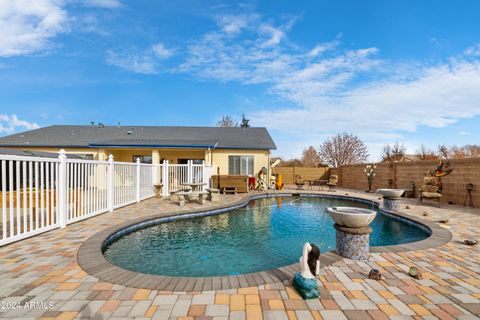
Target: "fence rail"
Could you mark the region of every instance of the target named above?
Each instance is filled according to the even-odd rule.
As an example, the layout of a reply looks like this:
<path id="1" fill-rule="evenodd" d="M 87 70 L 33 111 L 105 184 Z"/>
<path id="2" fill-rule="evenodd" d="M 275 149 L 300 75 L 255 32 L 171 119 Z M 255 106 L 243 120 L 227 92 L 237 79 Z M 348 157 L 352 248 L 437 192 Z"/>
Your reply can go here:
<path id="1" fill-rule="evenodd" d="M 153 184 L 163 184 L 162 195 L 169 195 L 170 191 L 182 188 L 187 183 L 204 183 L 208 186 L 211 175 L 211 166 L 195 165 L 190 161 L 186 164 L 169 164 L 167 160 L 160 164 L 142 164 L 138 159 L 136 163 L 114 162 L 112 155 L 107 161 L 68 159 L 62 150 L 57 158 L 27 157 L 22 156 L 0 155 L 0 205 L 1 211 L 0 220 L 0 246 L 42 233 L 57 228 L 63 228 L 68 225 L 154 196 Z"/>

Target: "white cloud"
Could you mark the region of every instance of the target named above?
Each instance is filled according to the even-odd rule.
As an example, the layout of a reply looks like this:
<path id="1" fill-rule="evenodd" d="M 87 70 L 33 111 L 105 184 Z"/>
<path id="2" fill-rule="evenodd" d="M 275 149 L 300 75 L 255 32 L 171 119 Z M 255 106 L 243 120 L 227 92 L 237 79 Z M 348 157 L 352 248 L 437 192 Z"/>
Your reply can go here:
<path id="1" fill-rule="evenodd" d="M 4 0 L 0 0 L 0 57 L 7 57 L 34 53 L 48 48 L 50 44 L 50 40 L 59 34 L 68 31 L 68 14 L 62 7 L 64 2 L 60 0 L 24 0 L 20 1 Z"/>
<path id="2" fill-rule="evenodd" d="M 216 17 L 217 23 L 221 28 L 224 33 L 233 35 L 238 33 L 247 28 L 253 23 L 259 19 L 259 16 L 254 14 L 250 15 L 245 14 L 241 15 L 221 15 Z"/>
<path id="3" fill-rule="evenodd" d="M 463 60 L 461 55 L 444 62 L 403 61 L 399 62 L 384 60 L 377 57 L 378 49 L 373 47 L 348 50 L 341 50 L 339 37 L 330 42 L 322 43 L 306 50 L 282 41 L 290 27 L 275 26 L 258 18 L 244 27 L 226 28 L 222 25 L 219 30 L 209 32 L 188 44 L 186 60 L 177 70 L 198 78 L 215 80 L 223 82 L 234 81 L 246 84 L 263 84 L 269 93 L 291 107 L 259 108 L 249 113 L 255 125 L 267 126 L 279 136 L 286 137 L 279 140 L 279 153 L 291 150 L 289 139 L 307 142 L 314 140 L 320 143 L 324 136 L 346 131 L 358 134 L 373 146 L 401 139 L 403 131 L 414 132 L 419 126 L 436 127 L 445 127 L 461 119 L 480 115 L 480 90 L 480 62 L 473 57 L 480 47 L 474 46 L 464 51 L 471 56 Z"/>
<path id="4" fill-rule="evenodd" d="M 263 22 L 257 17 L 249 19 L 249 23 L 241 35 L 232 36 L 231 32 L 226 32 L 223 27 L 218 31 L 207 32 L 198 39 L 191 41 L 186 48 L 186 57 L 184 62 L 175 71 L 187 73 L 198 77 L 223 81 L 239 81 L 245 83 L 259 83 L 272 82 L 277 77 L 294 70 L 293 66 L 297 63 L 298 57 L 283 53 L 279 45 L 284 33 L 280 27 L 274 27 Z"/>
<path id="5" fill-rule="evenodd" d="M 30 122 L 23 120 L 18 119 L 17 115 L 13 114 L 14 115 L 0 114 L 0 133 L 4 133 L 9 134 L 14 133 L 16 130 L 21 129 L 29 130 L 38 129 L 39 125 L 38 124 L 34 122 Z"/>
<path id="6" fill-rule="evenodd" d="M 461 135 L 470 135 L 470 133 L 466 131 L 462 131 L 458 133 Z"/>
<path id="7" fill-rule="evenodd" d="M 468 48 L 464 51 L 465 54 L 469 56 L 480 56 L 480 44 L 476 44 Z"/>
<path id="8" fill-rule="evenodd" d="M 334 41 L 325 43 L 322 43 L 317 45 L 312 49 L 308 52 L 307 56 L 313 58 L 318 56 L 324 53 L 325 52 L 330 51 L 336 48 L 336 47 L 341 43 L 337 40 Z"/>
<path id="9" fill-rule="evenodd" d="M 140 50 L 132 49 L 119 52 L 112 50 L 108 50 L 106 60 L 107 64 L 115 66 L 135 73 L 146 74 L 158 74 L 159 60 L 164 60 L 174 55 L 174 49 L 168 48 L 163 43 L 157 43 L 144 50 Z"/>
<path id="10" fill-rule="evenodd" d="M 164 44 L 160 43 L 159 43 L 152 45 L 152 49 L 154 53 L 158 58 L 165 59 L 170 57 L 173 56 L 174 52 L 174 50 L 170 48 L 167 48 Z"/>
<path id="11" fill-rule="evenodd" d="M 107 8 L 112 9 L 114 8 L 118 8 L 122 6 L 122 4 L 120 1 L 116 0 L 85 0 L 84 3 L 84 5 L 92 7 Z"/>
<path id="12" fill-rule="evenodd" d="M 145 74 L 153 74 L 157 73 L 156 67 L 156 63 L 149 54 L 129 53 L 130 52 L 117 53 L 112 50 L 108 50 L 106 60 L 107 64 L 122 68 L 129 71 L 136 73 Z"/>
<path id="13" fill-rule="evenodd" d="M 285 35 L 283 31 L 279 29 L 267 24 L 264 24 L 260 26 L 260 32 L 267 35 L 269 38 L 261 44 L 261 47 L 267 47 L 274 46 L 280 44 L 280 43 L 282 39 Z"/>
<path id="14" fill-rule="evenodd" d="M 296 103 L 296 107 L 266 111 L 255 112 L 249 115 L 259 123 L 281 132 L 292 132 L 298 136 L 305 135 L 317 136 L 327 133 L 333 134 L 343 131 L 348 131 L 359 135 L 374 149 L 374 145 L 389 143 L 396 140 L 403 140 L 400 136 L 391 136 L 403 131 L 415 132 L 418 126 L 441 128 L 454 123 L 460 119 L 480 115 L 480 108 L 478 104 L 480 93 L 477 89 L 480 85 L 480 64 L 476 62 L 457 61 L 450 64 L 424 68 L 418 71 L 417 77 L 408 81 L 385 80 L 366 83 L 354 89 L 348 89 L 331 97 L 326 96 L 332 89 L 322 93 L 322 89 L 310 91 L 304 88 L 308 84 L 315 87 L 315 80 L 291 89 L 283 96 Z"/>

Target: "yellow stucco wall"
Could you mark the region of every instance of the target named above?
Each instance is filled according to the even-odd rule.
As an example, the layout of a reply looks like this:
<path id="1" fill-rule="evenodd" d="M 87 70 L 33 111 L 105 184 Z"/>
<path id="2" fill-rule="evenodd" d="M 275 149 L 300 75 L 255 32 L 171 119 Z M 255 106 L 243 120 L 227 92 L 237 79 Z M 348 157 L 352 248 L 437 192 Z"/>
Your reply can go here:
<path id="1" fill-rule="evenodd" d="M 169 163 L 174 164 L 178 163 L 179 159 L 196 159 L 205 160 L 205 151 L 202 149 L 197 150 L 191 149 L 148 149 L 106 149 L 105 151 L 109 154 L 111 153 L 114 157 L 115 161 L 128 162 L 132 162 L 135 155 L 151 155 L 154 163 L 159 163 L 165 159 L 169 161 Z"/>
<path id="2" fill-rule="evenodd" d="M 105 153 L 108 155 L 112 154 L 114 158 L 114 161 L 125 162 L 134 162 L 133 156 L 139 155 L 146 156 L 152 156 L 152 150 L 150 149 L 137 149 L 133 150 L 113 149 L 105 149 Z"/>
<path id="3" fill-rule="evenodd" d="M 165 159 L 169 161 L 169 163 L 178 163 L 179 158 L 180 159 L 196 159 L 205 160 L 205 151 L 202 149 L 186 149 L 188 150 L 182 149 L 159 149 L 159 156 L 161 160 Z"/>
<path id="4" fill-rule="evenodd" d="M 254 156 L 254 174 L 256 174 L 264 167 L 268 169 L 269 167 L 269 156 L 270 152 L 267 150 L 243 150 L 221 149 L 216 149 L 212 151 L 212 161 L 214 173 L 215 175 L 217 172 L 217 168 L 220 168 L 220 174 L 228 174 L 228 157 L 231 155 L 235 155 Z"/>

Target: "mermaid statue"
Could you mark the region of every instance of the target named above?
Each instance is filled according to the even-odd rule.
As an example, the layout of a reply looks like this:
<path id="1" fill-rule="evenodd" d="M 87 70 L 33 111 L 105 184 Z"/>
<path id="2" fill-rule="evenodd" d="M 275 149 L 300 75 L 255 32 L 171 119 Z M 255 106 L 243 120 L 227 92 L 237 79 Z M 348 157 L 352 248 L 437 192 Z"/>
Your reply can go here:
<path id="1" fill-rule="evenodd" d="M 316 277 L 319 273 L 320 263 L 319 259 L 320 255 L 320 250 L 315 244 L 311 244 L 307 242 L 303 248 L 303 252 L 302 257 L 299 258 L 300 262 L 301 272 L 297 272 L 294 277 L 293 282 L 293 286 L 299 293 L 304 299 L 318 298 L 320 294 L 317 283 Z"/>

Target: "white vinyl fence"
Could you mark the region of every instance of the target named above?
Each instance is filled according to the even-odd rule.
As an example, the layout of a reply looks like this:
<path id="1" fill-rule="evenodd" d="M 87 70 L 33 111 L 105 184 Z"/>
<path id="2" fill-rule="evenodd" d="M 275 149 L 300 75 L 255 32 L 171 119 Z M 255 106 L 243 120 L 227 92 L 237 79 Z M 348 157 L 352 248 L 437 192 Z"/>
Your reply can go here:
<path id="1" fill-rule="evenodd" d="M 212 171 L 211 166 L 195 165 L 190 161 L 183 165 L 171 164 L 166 161 L 158 165 L 135 163 L 114 162 L 111 155 L 107 161 L 68 159 L 61 150 L 58 158 L 52 158 L 0 155 L 0 199 L 1 203 L 0 230 L 0 246 L 57 228 L 63 228 L 68 224 L 74 223 L 154 196 L 153 184 L 162 184 L 162 195 L 169 195 L 170 191 L 185 187 L 185 183 L 205 183 L 204 188 L 208 187 Z"/>

